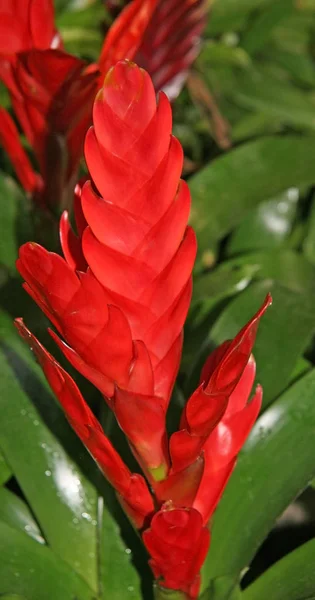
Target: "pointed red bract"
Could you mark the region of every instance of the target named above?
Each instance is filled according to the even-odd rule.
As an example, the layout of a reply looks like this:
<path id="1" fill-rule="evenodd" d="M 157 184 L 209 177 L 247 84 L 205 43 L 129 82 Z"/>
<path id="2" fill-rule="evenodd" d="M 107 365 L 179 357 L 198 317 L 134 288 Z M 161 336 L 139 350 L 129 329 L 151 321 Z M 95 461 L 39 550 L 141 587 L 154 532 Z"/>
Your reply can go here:
<path id="1" fill-rule="evenodd" d="M 159 0 L 135 0 L 124 8 L 119 17 L 115 20 L 106 37 L 100 54 L 99 63 L 100 70 L 102 74 L 106 74 L 110 67 L 118 61 L 122 59 L 133 59 L 140 45 L 153 13 Z"/>
<path id="2" fill-rule="evenodd" d="M 189 600 L 194 600 L 198 596 L 200 581 L 199 571 L 207 554 L 210 542 L 210 533 L 203 525 L 202 517 L 196 509 L 178 508 L 167 502 L 153 518 L 149 529 L 143 533 L 143 540 L 147 549 L 151 556 L 150 564 L 154 574 L 160 586 L 169 589 L 180 590 L 187 594 Z"/>
<path id="3" fill-rule="evenodd" d="M 19 134 L 14 122 L 7 111 L 0 107 L 0 142 L 3 147 L 10 158 L 20 181 L 22 185 L 27 192 L 35 193 L 40 190 L 42 185 L 41 180 L 34 171 L 26 153 L 20 141 Z"/>
<path id="4" fill-rule="evenodd" d="M 84 400 L 77 386 L 73 380 L 60 365 L 45 349 L 26 327 L 21 319 L 16 319 L 16 325 L 21 335 L 30 345 L 42 367 L 49 384 L 62 405 L 70 424 L 98 464 L 106 477 L 114 487 L 124 503 L 125 508 L 137 528 L 142 528 L 154 510 L 153 501 L 145 482 L 141 476 L 130 472 L 104 433 L 100 424 Z M 130 506 L 130 513 L 127 511 Z"/>

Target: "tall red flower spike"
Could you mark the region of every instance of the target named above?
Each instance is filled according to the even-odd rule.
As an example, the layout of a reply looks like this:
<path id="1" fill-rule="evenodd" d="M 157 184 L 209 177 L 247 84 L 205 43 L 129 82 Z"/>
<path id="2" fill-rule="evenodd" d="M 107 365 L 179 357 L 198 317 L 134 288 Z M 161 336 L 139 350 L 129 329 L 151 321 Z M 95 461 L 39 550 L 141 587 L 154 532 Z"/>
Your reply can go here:
<path id="1" fill-rule="evenodd" d="M 49 382 L 64 409 L 70 423 L 117 491 L 120 502 L 135 525 L 143 531 L 143 540 L 152 558 L 151 566 L 161 590 L 179 590 L 186 600 L 197 599 L 200 581 L 199 571 L 209 545 L 209 535 L 206 528 L 236 462 L 237 456 L 259 412 L 262 393 L 260 386 L 248 404 L 255 375 L 255 362 L 251 355 L 259 321 L 271 301 L 270 295 L 255 315 L 233 340 L 224 343 L 209 357 L 202 371 L 200 384 L 185 406 L 178 431 L 168 440 L 166 432 L 166 412 L 181 356 L 182 331 L 190 300 L 192 271 L 196 250 L 195 233 L 187 226 L 190 204 L 189 188 L 180 178 L 183 157 L 179 142 L 171 134 L 172 121 L 169 100 L 162 92 L 157 102 L 152 81 L 146 72 L 126 60 L 110 70 L 94 103 L 93 125 L 87 133 L 85 149 L 91 180 L 83 180 L 76 186 L 74 203 L 77 235 L 71 229 L 67 212 L 62 216 L 60 230 L 64 258 L 33 243 L 22 245 L 17 266 L 25 281 L 24 287 L 51 321 L 58 333 L 51 331 L 52 336 L 70 363 L 99 389 L 115 415 L 151 487 L 154 502 L 142 476 L 131 474 L 105 436 L 74 382 L 18 319 L 17 328 L 34 350 Z"/>

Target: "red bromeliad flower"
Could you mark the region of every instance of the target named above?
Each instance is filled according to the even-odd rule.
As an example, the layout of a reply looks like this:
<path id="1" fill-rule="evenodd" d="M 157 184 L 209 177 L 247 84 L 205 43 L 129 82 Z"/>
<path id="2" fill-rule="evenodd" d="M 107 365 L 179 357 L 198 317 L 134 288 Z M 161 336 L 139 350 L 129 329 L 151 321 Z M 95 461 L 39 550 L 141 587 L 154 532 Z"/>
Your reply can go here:
<path id="1" fill-rule="evenodd" d="M 121 62 L 110 70 L 94 103 L 93 124 L 86 137 L 85 153 L 91 179 L 76 186 L 75 211 L 78 236 L 71 230 L 67 213 L 61 218 L 61 240 L 64 258 L 32 243 L 22 246 L 17 266 L 25 281 L 24 286 L 58 330 L 50 334 L 72 365 L 98 388 L 113 411 L 150 486 L 150 492 L 143 476 L 130 473 L 109 441 L 71 378 L 18 319 L 17 327 L 34 350 L 49 382 L 65 411 L 68 420 L 117 492 L 119 500 L 135 526 L 143 531 L 143 540 L 152 558 L 151 566 L 160 590 L 179 590 L 189 600 L 197 599 L 200 581 L 199 571 L 209 545 L 209 535 L 206 528 L 260 408 L 262 393 L 260 386 L 248 404 L 255 373 L 255 363 L 251 354 L 260 318 L 272 300 L 268 297 L 257 313 L 232 341 L 223 343 L 208 359 L 202 372 L 200 384 L 185 406 L 178 431 L 168 440 L 166 429 L 166 412 L 179 366 L 182 344 L 182 332 L 190 301 L 192 271 L 196 250 L 195 233 L 187 226 L 190 204 L 189 188 L 180 178 L 183 159 L 181 145 L 171 134 L 172 121 L 170 103 L 162 92 L 157 103 L 153 84 L 148 74 L 133 63 Z"/>
<path id="2" fill-rule="evenodd" d="M 8 88 L 16 117 L 34 152 L 40 175 L 35 173 L 20 142 L 17 129 L 9 114 L 2 111 L 0 125 L 0 140 L 11 159 L 22 185 L 41 204 L 51 209 L 58 205 L 65 208 L 71 200 L 86 131 L 90 123 L 92 106 L 96 92 L 109 68 L 120 59 L 138 57 L 152 74 L 156 89 L 169 85 L 173 97 L 179 90 L 178 84 L 196 55 L 197 41 L 205 22 L 204 1 L 172 2 L 167 10 L 164 0 L 134 0 L 126 6 L 108 32 L 97 64 L 89 65 L 63 51 L 61 38 L 55 28 L 52 0 L 7 0 L 0 10 L 0 77 Z"/>
<path id="3" fill-rule="evenodd" d="M 206 24 L 207 6 L 206 0 L 159 0 L 151 14 L 150 18 L 137 52 L 134 57 L 135 62 L 148 71 L 153 81 L 156 90 L 164 90 L 170 99 L 176 98 L 187 77 L 188 71 L 198 54 L 200 46 L 200 39 Z M 116 12 L 123 2 L 105 1 L 105 5 L 112 11 Z"/>

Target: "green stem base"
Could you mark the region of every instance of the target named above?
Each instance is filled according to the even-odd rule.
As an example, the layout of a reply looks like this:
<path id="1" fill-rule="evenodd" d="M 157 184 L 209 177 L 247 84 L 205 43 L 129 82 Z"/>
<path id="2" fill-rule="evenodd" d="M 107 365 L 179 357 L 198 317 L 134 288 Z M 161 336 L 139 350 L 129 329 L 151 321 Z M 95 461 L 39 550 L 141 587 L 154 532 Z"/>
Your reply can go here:
<path id="1" fill-rule="evenodd" d="M 154 596 L 155 600 L 190 600 L 189 596 L 187 596 L 184 592 L 173 590 L 167 589 L 162 587 L 157 584 L 155 584 L 154 589 Z"/>

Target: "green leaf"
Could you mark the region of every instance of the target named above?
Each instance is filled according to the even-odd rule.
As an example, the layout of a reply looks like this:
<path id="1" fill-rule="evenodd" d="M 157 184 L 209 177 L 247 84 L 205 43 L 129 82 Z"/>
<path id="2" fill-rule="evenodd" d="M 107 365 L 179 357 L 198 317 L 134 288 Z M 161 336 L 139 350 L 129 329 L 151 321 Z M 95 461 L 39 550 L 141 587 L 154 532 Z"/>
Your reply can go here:
<path id="1" fill-rule="evenodd" d="M 226 253 L 229 256 L 244 252 L 251 250 L 268 249 L 282 245 L 291 232 L 293 222 L 296 215 L 297 202 L 299 198 L 299 190 L 296 188 L 291 188 L 274 199 L 260 205 L 254 210 L 247 214 L 241 223 L 232 235 L 227 244 Z"/>
<path id="2" fill-rule="evenodd" d="M 192 208 L 191 223 L 195 227 L 198 239 L 199 255 L 203 254 L 234 227 L 240 223 L 249 210 L 270 199 L 290 188 L 311 185 L 315 182 L 315 174 L 313 160 L 315 153 L 315 139 L 295 136 L 271 137 L 248 143 L 220 157 L 191 177 L 189 181 L 193 201 Z"/>
<path id="3" fill-rule="evenodd" d="M 227 297 L 245 289 L 253 278 L 266 279 L 273 279 L 282 285 L 296 292 L 314 293 L 315 287 L 315 268 L 300 254 L 288 249 L 283 250 L 247 253 L 224 262 L 214 269 L 196 278 L 193 291 L 193 302 L 201 301 L 211 306 L 219 299 Z"/>
<path id="4" fill-rule="evenodd" d="M 225 576 L 212 580 L 210 587 L 201 595 L 201 600 L 242 600 L 242 595 L 239 586 L 235 579 L 228 576 Z"/>
<path id="5" fill-rule="evenodd" d="M 266 600 L 266 598 L 272 598 L 272 600 L 311 600 L 315 597 L 315 571 L 314 567 L 315 545 L 315 540 L 311 540 L 286 556 L 270 568 L 251 585 L 246 589 L 242 596 L 243 600 Z"/>
<path id="6" fill-rule="evenodd" d="M 315 264 L 315 198 L 313 198 L 312 201 L 310 215 L 308 220 L 308 224 L 307 233 L 304 240 L 303 245 L 303 250 L 305 255 L 309 261 L 313 264 Z"/>
<path id="7" fill-rule="evenodd" d="M 0 263 L 13 273 L 16 271 L 15 264 L 18 255 L 19 241 L 19 229 L 22 225 L 22 234 L 30 231 L 30 225 L 28 209 L 28 202 L 26 197 L 24 197 L 20 189 L 12 178 L 0 171 L 0 208 L 1 226 L 0 249 Z"/>
<path id="8" fill-rule="evenodd" d="M 78 600 L 97 600 L 84 581 L 64 562 L 53 553 L 51 549 L 36 542 L 28 536 L 0 521 L 0 594 L 15 594 L 22 595 L 25 600 Z"/>
<path id="9" fill-rule="evenodd" d="M 209 33 L 213 35 L 227 31 L 232 31 L 241 27 L 252 12 L 264 7 L 271 3 L 271 0 L 216 0 L 214 1 L 209 21 Z"/>
<path id="10" fill-rule="evenodd" d="M 45 543 L 37 524 L 34 519 L 28 507 L 22 499 L 4 487 L 0 488 L 0 520 L 13 527 L 24 532 L 40 543 Z"/>
<path id="11" fill-rule="evenodd" d="M 25 596 L 23 596 L 15 594 L 1 594 L 0 596 L 1 600 L 26 600 Z"/>
<path id="12" fill-rule="evenodd" d="M 264 392 L 263 401 L 265 408 L 286 388 L 297 362 L 310 341 L 315 327 L 315 316 L 312 300 L 306 295 L 294 292 L 268 280 L 253 284 L 231 301 L 227 307 L 220 315 L 204 341 L 202 349 L 197 358 L 191 379 L 188 383 L 188 391 L 191 392 L 197 384 L 202 365 L 214 347 L 226 340 L 232 338 L 258 309 L 268 291 L 272 292 L 273 304 L 261 320 L 254 349 L 254 354 L 257 365 L 257 381 L 262 384 Z"/>
<path id="13" fill-rule="evenodd" d="M 242 47 L 250 54 L 252 55 L 258 52 L 269 40 L 273 30 L 279 23 L 294 11 L 294 4 L 293 0 L 279 0 L 259 13 L 258 17 L 251 23 L 251 26 L 247 28 L 241 42 Z"/>
<path id="14" fill-rule="evenodd" d="M 0 433 L 0 447 L 34 513 L 46 539 L 52 549 L 88 582 L 92 589 L 96 589 L 96 570 L 97 530 L 96 526 L 97 498 L 95 490 L 82 474 L 44 423 L 40 415 L 16 380 L 2 352 L 1 353 L 0 408 L 2 415 Z"/>
<path id="15" fill-rule="evenodd" d="M 120 600 L 123 598 L 127 600 L 139 600 L 142 598 L 139 577 L 131 562 L 131 550 L 125 546 L 120 537 L 118 527 L 104 510 L 102 512 L 102 518 L 99 524 L 100 532 L 100 576 L 101 582 L 102 598 L 106 600 L 110 597 L 111 600 Z M 103 503 L 101 501 L 100 509 L 103 509 Z"/>
<path id="16" fill-rule="evenodd" d="M 250 563 L 257 549 L 272 527 L 276 519 L 295 497 L 304 489 L 315 473 L 315 452 L 314 439 L 315 417 L 315 370 L 312 370 L 289 389 L 260 417 L 254 427 L 214 517 L 212 542 L 204 569 L 204 587 L 208 587 L 210 580 L 226 575 L 237 577 L 242 570 Z"/>
<path id="17" fill-rule="evenodd" d="M 1 486 L 6 483 L 11 476 L 12 472 L 5 459 L 3 455 L 0 450 L 0 486 Z"/>
<path id="18" fill-rule="evenodd" d="M 274 76 L 268 73 L 266 69 L 258 68 L 257 63 L 255 66 L 247 69 L 238 70 L 236 74 L 238 85 L 232 90 L 230 95 L 234 102 L 240 106 L 247 109 L 257 111 L 263 111 L 273 117 L 279 117 L 284 124 L 290 125 L 298 129 L 304 129 L 315 130 L 314 104 L 308 96 L 290 83 Z"/>

